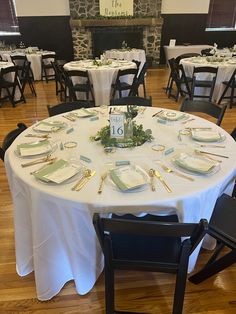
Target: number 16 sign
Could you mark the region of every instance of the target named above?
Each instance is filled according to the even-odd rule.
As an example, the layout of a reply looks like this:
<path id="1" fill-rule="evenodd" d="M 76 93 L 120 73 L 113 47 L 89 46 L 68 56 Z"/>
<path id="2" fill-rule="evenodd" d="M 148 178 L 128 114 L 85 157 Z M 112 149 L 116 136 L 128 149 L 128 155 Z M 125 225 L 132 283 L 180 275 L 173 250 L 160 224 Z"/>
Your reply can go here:
<path id="1" fill-rule="evenodd" d="M 124 123 L 125 117 L 123 113 L 121 114 L 110 114 L 110 137 L 113 138 L 124 138 Z"/>

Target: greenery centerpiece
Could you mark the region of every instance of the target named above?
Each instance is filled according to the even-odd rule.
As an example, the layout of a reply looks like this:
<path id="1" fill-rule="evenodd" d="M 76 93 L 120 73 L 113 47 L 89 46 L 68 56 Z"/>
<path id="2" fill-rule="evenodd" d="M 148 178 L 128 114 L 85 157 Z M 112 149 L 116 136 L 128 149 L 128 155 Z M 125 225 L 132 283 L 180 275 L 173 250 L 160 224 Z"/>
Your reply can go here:
<path id="1" fill-rule="evenodd" d="M 104 58 L 101 60 L 100 60 L 97 58 L 96 57 L 93 61 L 93 65 L 100 66 L 108 65 L 112 64 L 112 60 Z"/>
<path id="2" fill-rule="evenodd" d="M 93 141 L 100 141 L 104 147 L 121 147 L 119 148 L 132 147 L 140 146 L 148 141 L 152 141 L 153 139 L 152 133 L 151 129 L 144 130 L 142 125 L 137 125 L 135 121 L 132 120 L 138 115 L 138 110 L 137 106 L 127 106 L 127 112 L 124 112 L 126 120 L 125 131 L 130 134 L 121 139 L 115 138 L 110 137 L 110 124 L 100 129 L 94 137 L 93 135 L 90 139 Z"/>

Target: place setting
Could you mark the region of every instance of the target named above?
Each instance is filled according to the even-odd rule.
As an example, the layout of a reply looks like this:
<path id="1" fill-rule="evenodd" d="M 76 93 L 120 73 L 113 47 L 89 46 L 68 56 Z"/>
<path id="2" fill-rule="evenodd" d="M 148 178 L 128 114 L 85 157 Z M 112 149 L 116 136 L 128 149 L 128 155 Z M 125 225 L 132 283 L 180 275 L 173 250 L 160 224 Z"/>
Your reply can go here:
<path id="1" fill-rule="evenodd" d="M 161 110 L 151 116 L 154 117 L 158 117 L 157 122 L 164 122 L 162 123 L 170 122 L 183 121 L 187 119 L 188 119 L 189 115 L 185 113 L 176 111 L 166 110 Z"/>
<path id="2" fill-rule="evenodd" d="M 57 146 L 58 145 L 52 145 L 47 139 L 43 139 L 45 140 L 42 140 L 30 142 L 18 144 L 16 149 L 15 152 L 16 156 L 22 158 L 29 158 L 27 157 L 33 158 L 36 156 L 41 156 L 45 155 L 50 154 L 56 150 Z"/>
<path id="3" fill-rule="evenodd" d="M 67 124 L 65 122 L 61 121 L 42 121 L 33 126 L 33 130 L 39 132 L 49 132 L 47 133 L 53 132 L 57 132 L 62 130 L 66 128 L 67 126 Z"/>

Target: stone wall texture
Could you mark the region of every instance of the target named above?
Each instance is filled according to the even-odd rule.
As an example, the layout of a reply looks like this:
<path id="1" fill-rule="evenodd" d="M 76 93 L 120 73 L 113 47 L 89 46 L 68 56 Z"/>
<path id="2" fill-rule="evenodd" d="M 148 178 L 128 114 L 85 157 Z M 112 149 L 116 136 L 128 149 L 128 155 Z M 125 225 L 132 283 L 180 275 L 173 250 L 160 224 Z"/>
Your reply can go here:
<path id="1" fill-rule="evenodd" d="M 153 65 L 159 64 L 162 21 L 160 25 L 152 26 L 143 26 L 143 47 L 146 52 L 147 57 L 153 60 Z M 92 38 L 91 33 L 89 28 L 81 27 L 72 27 L 72 33 L 74 52 L 75 59 L 88 58 L 92 58 Z M 99 0 L 70 0 L 70 14 L 72 19 L 89 18 L 96 18 L 99 14 Z M 134 16 L 141 17 L 148 17 L 150 16 L 160 18 L 161 16 L 161 4 L 162 0 L 134 0 Z"/>

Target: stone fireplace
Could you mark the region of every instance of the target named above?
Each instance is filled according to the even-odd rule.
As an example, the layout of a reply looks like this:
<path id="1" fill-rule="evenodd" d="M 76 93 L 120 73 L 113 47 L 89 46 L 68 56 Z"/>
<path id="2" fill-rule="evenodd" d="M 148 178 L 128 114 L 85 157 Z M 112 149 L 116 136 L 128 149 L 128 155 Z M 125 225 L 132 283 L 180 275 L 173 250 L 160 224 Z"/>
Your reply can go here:
<path id="1" fill-rule="evenodd" d="M 121 48 L 120 40 L 121 41 L 126 40 L 129 47 L 139 48 L 143 48 L 146 52 L 147 59 L 153 59 L 153 65 L 159 64 L 161 35 L 162 22 L 161 15 L 161 0 L 134 0 L 134 18 L 118 18 L 106 19 L 96 18 L 99 14 L 99 0 L 89 0 L 85 1 L 77 0 L 70 0 L 71 25 L 73 42 L 74 55 L 75 59 L 88 58 L 94 58 L 95 56 L 99 56 L 101 49 Z M 99 43 L 99 47 L 97 47 L 94 39 L 99 32 L 104 34 L 105 41 Z M 114 43 L 112 33 L 119 34 L 118 38 Z M 140 33 L 139 38 L 135 35 L 134 30 Z M 111 36 L 109 37 L 109 32 Z"/>

